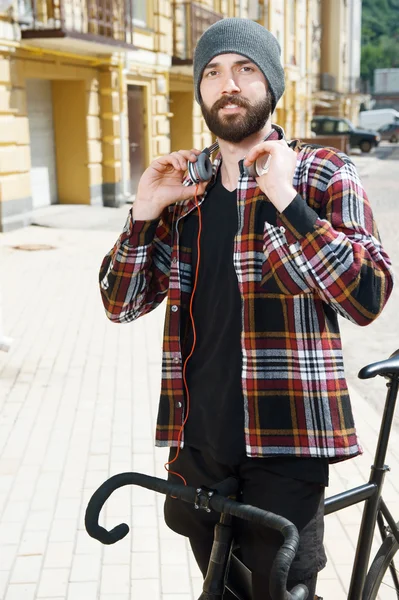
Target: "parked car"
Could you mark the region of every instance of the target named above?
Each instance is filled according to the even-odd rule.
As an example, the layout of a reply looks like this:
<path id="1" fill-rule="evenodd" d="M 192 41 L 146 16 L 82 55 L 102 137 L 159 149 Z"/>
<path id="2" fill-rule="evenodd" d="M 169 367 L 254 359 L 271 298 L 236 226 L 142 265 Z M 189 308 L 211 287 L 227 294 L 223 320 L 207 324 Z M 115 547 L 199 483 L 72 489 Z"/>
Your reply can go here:
<path id="1" fill-rule="evenodd" d="M 370 152 L 372 148 L 378 146 L 381 138 L 379 133 L 376 131 L 357 128 L 346 118 L 341 118 L 325 116 L 315 116 L 312 120 L 311 125 L 311 129 L 314 134 L 326 136 L 343 135 L 348 134 L 350 141 L 350 145 L 352 148 L 359 147 L 362 152 Z"/>
<path id="2" fill-rule="evenodd" d="M 383 108 L 385 109 L 380 109 L 361 111 L 359 114 L 359 126 L 366 129 L 378 130 L 385 125 L 395 122 L 395 121 L 399 123 L 399 112 L 394 109 L 390 108 Z"/>
<path id="3" fill-rule="evenodd" d="M 381 140 L 385 140 L 396 144 L 399 140 L 399 122 L 394 122 L 383 126 L 379 129 L 379 133 L 381 137 Z"/>

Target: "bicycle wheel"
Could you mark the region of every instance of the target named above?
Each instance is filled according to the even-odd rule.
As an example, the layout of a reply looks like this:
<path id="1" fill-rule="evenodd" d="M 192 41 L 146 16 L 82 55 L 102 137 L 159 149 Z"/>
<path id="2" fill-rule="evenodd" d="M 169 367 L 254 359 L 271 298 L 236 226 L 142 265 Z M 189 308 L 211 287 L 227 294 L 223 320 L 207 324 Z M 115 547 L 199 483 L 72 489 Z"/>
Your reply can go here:
<path id="1" fill-rule="evenodd" d="M 372 563 L 367 575 L 363 592 L 362 600 L 376 600 L 380 592 L 383 599 L 384 588 L 386 591 L 391 590 L 393 595 L 388 597 L 395 598 L 395 590 L 396 596 L 399 600 L 398 570 L 395 566 L 394 557 L 399 548 L 399 545 L 395 538 L 390 533 L 386 538 L 380 547 Z M 389 577 L 388 569 L 393 576 Z"/>

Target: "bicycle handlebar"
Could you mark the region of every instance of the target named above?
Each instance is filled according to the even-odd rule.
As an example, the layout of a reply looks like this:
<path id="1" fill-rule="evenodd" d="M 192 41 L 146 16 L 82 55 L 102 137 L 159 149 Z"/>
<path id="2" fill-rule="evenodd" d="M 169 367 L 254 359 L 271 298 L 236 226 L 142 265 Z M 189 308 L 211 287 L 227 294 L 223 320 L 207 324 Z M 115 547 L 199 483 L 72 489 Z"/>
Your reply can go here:
<path id="1" fill-rule="evenodd" d="M 216 493 L 208 495 L 207 506 L 214 511 L 231 515 L 280 532 L 284 538 L 284 542 L 278 551 L 272 567 L 270 579 L 270 593 L 275 600 L 306 600 L 308 593 L 306 586 L 298 585 L 290 592 L 286 590 L 289 569 L 296 553 L 299 541 L 299 535 L 295 525 L 283 517 L 267 511 L 248 505 L 243 504 L 225 497 L 235 492 L 237 488 L 237 479 L 229 478 L 213 488 Z M 102 507 L 114 491 L 121 487 L 128 485 L 137 485 L 195 505 L 199 490 L 189 486 L 185 486 L 181 484 L 174 484 L 162 479 L 134 472 L 127 472 L 112 476 L 95 491 L 88 504 L 85 515 L 85 527 L 90 536 L 107 545 L 115 543 L 125 537 L 129 531 L 128 525 L 124 523 L 118 525 L 109 531 L 99 525 L 98 520 Z"/>

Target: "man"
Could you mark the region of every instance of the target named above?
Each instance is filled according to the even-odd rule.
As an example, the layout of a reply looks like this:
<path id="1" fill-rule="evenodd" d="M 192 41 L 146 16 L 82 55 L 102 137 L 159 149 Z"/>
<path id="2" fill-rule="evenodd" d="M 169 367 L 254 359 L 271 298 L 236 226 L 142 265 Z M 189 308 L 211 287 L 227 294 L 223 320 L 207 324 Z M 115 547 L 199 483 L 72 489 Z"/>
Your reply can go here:
<path id="1" fill-rule="evenodd" d="M 344 460 L 360 454 L 345 381 L 337 314 L 365 326 L 379 315 L 393 287 L 389 259 L 381 246 L 371 210 L 353 164 L 346 155 L 329 149 L 306 147 L 295 153 L 271 124 L 271 115 L 285 88 L 278 42 L 270 32 L 251 20 L 225 18 L 209 28 L 199 40 L 194 57 L 195 93 L 210 131 L 218 138 L 220 152 L 213 166 L 212 181 L 202 182 L 195 188 L 183 179 L 189 162 L 196 163 L 199 150 L 184 150 L 156 159 L 143 174 L 125 229 L 102 265 L 100 277 L 101 291 L 108 318 L 117 322 L 129 322 L 157 307 L 167 295 L 163 359 L 163 379 L 157 429 L 157 445 L 171 446 L 170 469 L 184 477 L 189 485 L 210 485 L 232 474 L 240 478 L 242 501 L 283 515 L 295 523 L 300 533 L 300 548 L 289 573 L 289 588 L 303 581 L 314 597 L 318 572 L 326 563 L 323 545 L 323 502 L 329 462 Z M 252 571 L 253 600 L 267 600 L 270 566 L 281 541 L 278 534 L 261 532 L 237 522 L 235 532 L 243 560 Z M 216 515 L 196 512 L 170 498 L 165 503 L 165 520 L 173 530 L 188 536 L 201 572 L 206 573 Z M 261 157 L 271 156 L 269 171 L 255 178 L 249 177 L 244 170 Z M 200 204 L 201 232 L 199 237 L 199 211 L 193 198 L 195 189 Z"/>

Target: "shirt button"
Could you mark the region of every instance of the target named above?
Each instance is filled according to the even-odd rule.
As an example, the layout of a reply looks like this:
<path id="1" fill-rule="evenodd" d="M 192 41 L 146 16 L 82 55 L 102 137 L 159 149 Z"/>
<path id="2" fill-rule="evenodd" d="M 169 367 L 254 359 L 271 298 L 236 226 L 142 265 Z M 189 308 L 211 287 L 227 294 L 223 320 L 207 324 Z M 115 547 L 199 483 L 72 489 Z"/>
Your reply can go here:
<path id="1" fill-rule="evenodd" d="M 179 357 L 175 357 L 174 356 L 173 361 L 175 364 L 179 364 L 180 363 L 180 359 Z"/>
<path id="2" fill-rule="evenodd" d="M 177 312 L 178 310 L 178 306 L 176 305 L 172 305 L 171 308 L 172 312 Z"/>
<path id="3" fill-rule="evenodd" d="M 172 260 L 172 264 L 176 264 L 177 263 L 177 259 L 175 256 Z"/>
<path id="4" fill-rule="evenodd" d="M 281 226 L 280 228 L 280 232 L 284 234 L 286 230 L 285 227 Z"/>
<path id="5" fill-rule="evenodd" d="M 179 400 L 177 403 L 176 401 L 176 406 L 177 408 L 181 408 L 182 406 L 182 404 Z"/>

